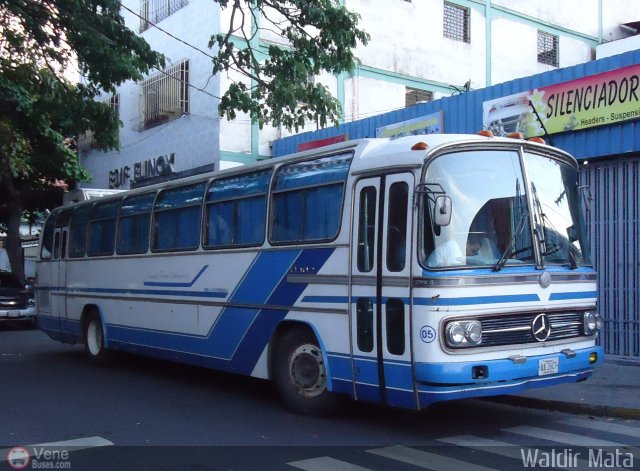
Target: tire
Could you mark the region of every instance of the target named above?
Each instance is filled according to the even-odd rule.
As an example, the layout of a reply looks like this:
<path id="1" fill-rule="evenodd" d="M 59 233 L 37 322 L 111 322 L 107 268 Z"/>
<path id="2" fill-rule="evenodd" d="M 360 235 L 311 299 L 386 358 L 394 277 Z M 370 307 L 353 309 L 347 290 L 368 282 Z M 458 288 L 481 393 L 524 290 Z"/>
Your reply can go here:
<path id="1" fill-rule="evenodd" d="M 295 413 L 319 416 L 331 414 L 335 412 L 339 403 L 338 397 L 327 389 L 327 379 L 325 363 L 316 338 L 309 330 L 297 328 L 288 330 L 275 339 L 277 343 L 274 347 L 273 378 L 279 393 L 286 407 Z"/>
<path id="2" fill-rule="evenodd" d="M 104 333 L 102 323 L 100 317 L 97 313 L 93 312 L 89 313 L 84 324 L 83 336 L 85 355 L 91 363 L 101 366 L 105 366 L 111 361 L 111 352 L 104 347 Z"/>

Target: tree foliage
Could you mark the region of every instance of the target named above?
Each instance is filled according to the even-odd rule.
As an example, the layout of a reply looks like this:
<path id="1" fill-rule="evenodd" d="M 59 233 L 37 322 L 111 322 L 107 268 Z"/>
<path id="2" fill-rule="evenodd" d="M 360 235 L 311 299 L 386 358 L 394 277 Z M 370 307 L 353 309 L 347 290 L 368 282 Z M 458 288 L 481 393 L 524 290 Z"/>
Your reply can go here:
<path id="1" fill-rule="evenodd" d="M 324 85 L 311 82 L 309 78 L 325 72 L 336 74 L 352 70 L 357 62 L 353 50 L 359 43 L 366 45 L 369 39 L 368 34 L 357 27 L 359 16 L 349 11 L 334 0 L 218 0 L 222 7 L 231 8 L 229 30 L 212 36 L 209 47 L 218 46 L 213 72 L 235 70 L 251 81 L 249 85 L 242 81 L 233 82 L 222 98 L 219 107 L 220 113 L 230 119 L 235 119 L 237 109 L 247 113 L 262 126 L 266 123 L 298 130 L 308 121 L 316 122 L 323 127 L 329 122 L 337 123 L 341 114 L 340 104 Z M 262 32 L 270 32 L 280 39 L 279 44 L 269 43 L 266 51 L 259 51 L 257 40 Z"/>
<path id="2" fill-rule="evenodd" d="M 0 150 L 0 222 L 7 226 L 8 250 L 13 269 L 19 276 L 23 276 L 18 233 L 22 212 L 41 210 L 59 203 L 61 188 L 55 185 L 58 180 L 73 181 L 87 180 L 89 176 L 79 163 L 77 153 L 68 138 L 90 130 L 99 149 L 117 148 L 119 121 L 108 105 L 94 100 L 101 91 L 114 91 L 116 86 L 125 81 L 141 79 L 151 68 L 163 65 L 163 56 L 151 50 L 148 44 L 125 26 L 118 0 L 4 0 L 0 5 Z M 74 67 L 82 78 L 81 84 L 68 79 L 64 73 Z"/>
<path id="3" fill-rule="evenodd" d="M 76 150 L 68 138 L 91 131 L 96 146 L 103 150 L 117 148 L 119 120 L 107 104 L 94 100 L 98 95 L 115 91 L 115 87 L 128 80 L 140 80 L 153 68 L 163 68 L 164 57 L 150 48 L 146 41 L 125 26 L 119 0 L 3 0 L 0 4 L 0 177 L 0 227 L 7 227 L 9 255 L 17 275 L 22 276 L 18 230 L 23 211 L 36 212 L 59 204 L 61 193 L 60 181 L 73 182 L 87 180 L 89 176 L 79 163 Z M 336 74 L 351 70 L 356 62 L 353 50 L 359 43 L 366 44 L 369 36 L 357 27 L 359 16 L 348 11 L 335 0 L 212 0 L 229 9 L 232 20 L 227 31 L 212 37 L 209 46 L 217 48 L 213 63 L 213 74 L 230 70 L 239 72 L 246 80 L 233 83 L 221 99 L 218 109 L 221 115 L 234 120 L 237 111 L 247 112 L 261 126 L 266 123 L 298 129 L 310 120 L 324 127 L 329 121 L 337 122 L 341 113 L 340 104 L 323 85 L 311 83 L 308 78 L 325 72 Z M 261 49 L 258 37 L 267 30 L 279 37 L 279 41 Z M 74 67 L 81 78 L 79 82 L 64 75 Z"/>

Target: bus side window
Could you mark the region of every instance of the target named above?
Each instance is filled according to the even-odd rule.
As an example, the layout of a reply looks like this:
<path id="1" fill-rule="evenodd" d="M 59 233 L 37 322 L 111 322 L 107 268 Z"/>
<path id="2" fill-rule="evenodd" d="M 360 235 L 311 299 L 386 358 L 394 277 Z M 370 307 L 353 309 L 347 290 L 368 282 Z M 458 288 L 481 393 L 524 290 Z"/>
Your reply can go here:
<path id="1" fill-rule="evenodd" d="M 157 197 L 154 207 L 154 236 L 152 249 L 158 251 L 169 251 L 173 250 L 180 251 L 197 249 L 200 243 L 200 238 L 202 214 L 202 204 L 206 182 L 193 185 L 185 186 L 162 191 Z"/>
<path id="2" fill-rule="evenodd" d="M 42 240 L 41 255 L 40 255 L 42 259 L 51 259 L 53 251 L 54 243 L 54 227 L 56 216 L 56 212 L 49 217 L 46 223 L 44 228 Z"/>
<path id="3" fill-rule="evenodd" d="M 54 243 L 54 258 L 58 259 L 58 258 L 62 259 L 66 258 L 67 252 L 67 231 L 61 230 L 56 235 Z M 74 208 L 70 208 L 61 211 L 56 218 L 55 227 L 64 229 L 68 227 L 70 221 L 75 209 Z M 59 235 L 62 231 L 62 236 Z"/>
<path id="4" fill-rule="evenodd" d="M 113 254 L 115 246 L 115 236 L 116 220 L 120 204 L 120 200 L 95 204 L 91 213 L 89 228 L 89 233 L 88 256 L 104 256 Z"/>
<path id="5" fill-rule="evenodd" d="M 65 259 L 67 255 L 66 253 L 67 239 L 67 231 L 63 231 L 65 232 L 62 232 L 61 249 L 60 257 L 61 259 Z"/>
<path id="6" fill-rule="evenodd" d="M 376 210 L 376 188 L 371 186 L 363 188 L 360 194 L 359 219 L 357 257 L 357 263 L 358 271 L 365 273 L 370 272 L 374 266 L 374 262 Z"/>
<path id="7" fill-rule="evenodd" d="M 357 343 L 358 349 L 362 352 L 371 352 L 373 349 L 374 327 L 373 320 L 373 305 L 371 299 L 364 297 L 362 298 L 358 298 L 356 306 L 357 338 Z"/>
<path id="8" fill-rule="evenodd" d="M 60 250 L 60 233 L 56 232 L 54 237 L 53 246 L 53 259 L 57 260 L 59 258 Z"/>
<path id="9" fill-rule="evenodd" d="M 387 269 L 392 272 L 400 272 L 405 268 L 406 258 L 407 207 L 408 203 L 408 186 L 406 182 L 396 182 L 391 185 L 390 190 L 388 217 L 387 240 Z"/>
<path id="10" fill-rule="evenodd" d="M 72 217 L 70 224 L 69 239 L 69 258 L 79 258 L 84 257 L 86 251 L 87 231 L 90 213 L 92 208 L 91 205 L 85 205 L 77 209 Z"/>
<path id="11" fill-rule="evenodd" d="M 116 251 L 121 255 L 146 253 L 148 249 L 150 229 L 151 211 L 155 197 L 155 193 L 148 193 L 150 194 L 138 195 L 125 198 L 120 209 L 118 224 Z"/>
<path id="12" fill-rule="evenodd" d="M 424 217 L 424 223 L 422 227 L 423 248 L 424 252 L 422 255 L 426 261 L 435 249 L 434 233 L 439 236 L 439 227 L 432 224 L 432 206 L 427 196 L 422 196 L 422 209 Z"/>
<path id="13" fill-rule="evenodd" d="M 405 325 L 404 304 L 402 300 L 397 298 L 388 298 L 386 305 L 386 325 L 387 349 L 390 354 L 397 355 L 403 355 L 405 350 Z"/>
<path id="14" fill-rule="evenodd" d="M 308 243 L 334 240 L 338 235 L 343 211 L 344 190 L 352 155 L 350 152 L 332 156 L 319 158 L 315 160 L 285 165 L 278 170 L 273 188 L 270 238 L 273 243 L 282 244 Z"/>
<path id="15" fill-rule="evenodd" d="M 203 245 L 207 248 L 220 248 L 236 246 L 250 246 L 261 245 L 264 240 L 267 196 L 272 169 L 260 171 L 213 181 L 206 194 L 206 232 Z"/>

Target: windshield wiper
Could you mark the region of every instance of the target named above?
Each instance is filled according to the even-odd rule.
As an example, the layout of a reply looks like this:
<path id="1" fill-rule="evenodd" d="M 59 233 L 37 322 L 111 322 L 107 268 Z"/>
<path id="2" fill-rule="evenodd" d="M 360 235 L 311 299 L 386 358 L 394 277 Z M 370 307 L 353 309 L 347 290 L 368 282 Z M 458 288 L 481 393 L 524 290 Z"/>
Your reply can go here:
<path id="1" fill-rule="evenodd" d="M 517 238 L 524 229 L 526 220 L 528 216 L 528 212 L 524 210 L 521 214 L 516 230 L 513 235 L 509 244 L 496 263 L 493 268 L 493 271 L 499 271 L 503 268 L 507 261 L 513 253 L 513 249 L 516 243 Z"/>
<path id="2" fill-rule="evenodd" d="M 543 211 L 541 203 L 538 196 L 535 184 L 531 181 L 531 186 L 534 210 L 534 230 L 540 251 L 541 257 L 548 255 L 545 237 L 546 232 L 545 219 L 545 215 Z"/>
<path id="3" fill-rule="evenodd" d="M 547 226 L 547 221 L 553 232 L 558 233 L 555 227 L 543 210 L 541 202 L 539 198 L 535 184 L 531 182 L 532 195 L 534 206 L 534 229 L 541 253 L 541 260 L 544 261 L 544 256 L 557 252 L 562 249 L 557 244 L 553 245 L 547 244 L 546 236 L 547 234 Z M 575 254 L 571 249 L 571 244 L 567 240 L 567 248 L 569 265 L 571 270 L 575 270 L 578 266 Z M 556 204 L 559 204 L 567 190 L 565 190 L 555 201 Z"/>

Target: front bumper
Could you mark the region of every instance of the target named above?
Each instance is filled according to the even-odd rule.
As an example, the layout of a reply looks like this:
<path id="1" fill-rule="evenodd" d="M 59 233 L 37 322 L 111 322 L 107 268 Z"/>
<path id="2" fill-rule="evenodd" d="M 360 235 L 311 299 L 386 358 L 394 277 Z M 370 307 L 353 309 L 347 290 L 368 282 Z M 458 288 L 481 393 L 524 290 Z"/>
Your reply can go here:
<path id="1" fill-rule="evenodd" d="M 477 397 L 517 393 L 526 389 L 548 386 L 555 384 L 580 381 L 588 378 L 593 372 L 593 367 L 603 361 L 603 347 L 594 346 L 589 348 L 576 350 L 574 356 L 568 356 L 562 353 L 548 354 L 528 357 L 520 365 L 509 359 L 452 363 L 416 363 L 416 377 L 421 406 L 438 401 L 472 397 Z M 551 374 L 539 375 L 539 361 L 548 360 L 558 358 L 558 370 Z M 486 377 L 474 379 L 474 372 L 481 368 L 486 373 Z M 598 359 L 591 363 L 590 355 L 595 353 Z"/>
<path id="2" fill-rule="evenodd" d="M 36 312 L 36 308 L 32 306 L 22 309 L 12 309 L 8 310 L 4 309 L 0 309 L 0 321 L 27 319 L 35 318 Z"/>

